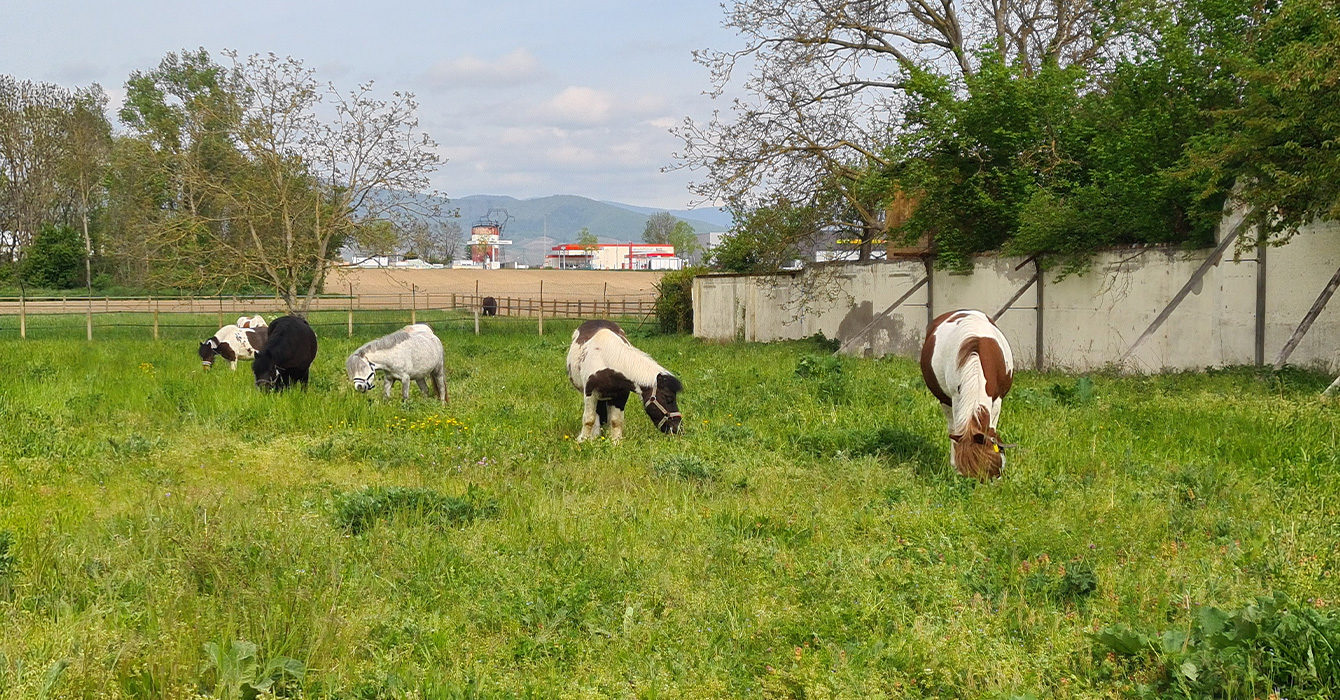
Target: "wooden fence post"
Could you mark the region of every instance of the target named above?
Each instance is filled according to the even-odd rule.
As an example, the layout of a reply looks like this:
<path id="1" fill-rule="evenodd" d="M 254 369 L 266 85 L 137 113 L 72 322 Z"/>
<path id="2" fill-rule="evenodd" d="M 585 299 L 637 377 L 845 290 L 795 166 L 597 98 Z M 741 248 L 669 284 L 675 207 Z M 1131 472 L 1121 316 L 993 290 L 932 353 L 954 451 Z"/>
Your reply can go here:
<path id="1" fill-rule="evenodd" d="M 86 309 L 86 338 L 89 342 L 93 340 L 92 319 L 93 313 L 92 308 L 93 302 L 91 294 L 87 300 Z"/>
<path id="2" fill-rule="evenodd" d="M 480 335 L 479 307 L 475 306 L 473 310 L 474 314 L 474 329 L 475 335 Z"/>
<path id="3" fill-rule="evenodd" d="M 411 325 L 417 323 L 417 285 L 412 284 L 411 293 Z"/>
<path id="4" fill-rule="evenodd" d="M 150 302 L 153 308 L 153 339 L 158 342 L 159 338 L 159 306 L 157 301 L 151 296 L 150 298 Z"/>
<path id="5" fill-rule="evenodd" d="M 21 287 L 19 301 L 20 299 L 20 335 L 21 339 L 26 339 L 26 304 L 24 292 Z"/>
<path id="6" fill-rule="evenodd" d="M 544 308 L 543 299 L 541 299 L 540 302 L 538 318 L 538 334 L 542 336 L 544 335 Z"/>
<path id="7" fill-rule="evenodd" d="M 349 298 L 347 322 L 347 336 L 352 339 L 353 333 L 353 328 L 354 306 L 355 300 L 353 292 L 352 283 L 349 283 Z"/>

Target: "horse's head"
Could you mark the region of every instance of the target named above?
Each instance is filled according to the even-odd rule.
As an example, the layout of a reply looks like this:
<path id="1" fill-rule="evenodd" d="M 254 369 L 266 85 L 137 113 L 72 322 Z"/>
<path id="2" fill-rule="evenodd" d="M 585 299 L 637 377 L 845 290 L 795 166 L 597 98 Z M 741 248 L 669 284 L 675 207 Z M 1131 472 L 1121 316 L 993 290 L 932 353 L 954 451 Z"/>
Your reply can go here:
<path id="1" fill-rule="evenodd" d="M 997 478 L 1001 475 L 1005 465 L 1004 444 L 1000 441 L 998 433 L 990 424 L 990 415 L 985 406 L 979 406 L 973 413 L 961 434 L 949 435 L 952 441 L 951 454 L 951 464 L 962 475 L 985 481 Z"/>
<path id="2" fill-rule="evenodd" d="M 656 384 L 643 391 L 644 408 L 652 421 L 662 433 L 677 434 L 682 432 L 682 416 L 677 405 L 677 394 L 683 390 L 682 383 L 674 375 L 667 373 L 657 374 Z"/>
<path id="3" fill-rule="evenodd" d="M 254 360 L 252 368 L 256 386 L 261 389 L 271 389 L 282 388 L 283 382 L 283 370 L 275 364 L 269 356 L 263 353 L 259 353 Z"/>
<path id="4" fill-rule="evenodd" d="M 375 374 L 377 365 L 358 353 L 354 353 L 349 356 L 346 363 L 347 372 L 354 385 L 355 389 L 360 392 L 365 392 L 374 388 L 376 384 Z"/>
<path id="5" fill-rule="evenodd" d="M 214 356 L 217 354 L 217 340 L 212 337 L 200 343 L 198 352 L 204 368 L 209 369 L 212 365 Z"/>

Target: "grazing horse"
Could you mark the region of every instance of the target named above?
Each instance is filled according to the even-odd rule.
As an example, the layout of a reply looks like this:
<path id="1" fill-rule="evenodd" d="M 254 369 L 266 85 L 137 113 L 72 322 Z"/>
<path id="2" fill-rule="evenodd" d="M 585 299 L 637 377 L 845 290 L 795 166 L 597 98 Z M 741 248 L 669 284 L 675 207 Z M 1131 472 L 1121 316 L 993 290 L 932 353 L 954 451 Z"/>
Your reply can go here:
<path id="1" fill-rule="evenodd" d="M 384 398 L 389 399 L 394 384 L 398 379 L 402 386 L 402 400 L 409 400 L 409 381 L 413 379 L 425 395 L 429 393 L 426 378 L 432 378 L 434 393 L 439 401 L 445 404 L 448 400 L 445 377 L 443 344 L 426 324 L 413 324 L 363 345 L 347 358 L 346 367 L 349 376 L 358 392 L 365 392 L 375 387 L 377 370 L 382 371 L 386 379 Z"/>
<path id="2" fill-rule="evenodd" d="M 316 356 L 318 347 L 316 334 L 305 319 L 295 316 L 285 316 L 275 320 L 269 327 L 269 336 L 264 346 L 256 355 L 253 365 L 253 371 L 256 386 L 263 389 L 284 389 L 296 381 L 306 385 L 309 377 L 309 368 Z"/>
<path id="3" fill-rule="evenodd" d="M 253 317 L 240 316 L 236 322 L 236 325 L 241 328 L 261 328 L 267 325 L 262 315 L 257 315 Z"/>
<path id="4" fill-rule="evenodd" d="M 682 416 L 677 407 L 677 394 L 682 391 L 682 384 L 676 377 L 645 353 L 631 345 L 621 328 L 614 321 L 592 320 L 584 323 L 574 332 L 567 358 L 567 374 L 573 386 L 584 394 L 583 426 L 577 440 L 582 441 L 598 437 L 602 424 L 608 424 L 611 442 L 622 438 L 624 408 L 630 392 L 638 391 L 648 416 L 661 432 L 671 434 L 681 433 Z"/>
<path id="5" fill-rule="evenodd" d="M 235 325 L 226 325 L 221 328 L 211 337 L 200 344 L 198 353 L 206 370 L 210 369 L 216 356 L 221 356 L 230 363 L 230 369 L 235 371 L 238 359 L 252 359 L 267 340 L 268 329 L 263 326 L 256 328 L 246 328 Z"/>
<path id="6" fill-rule="evenodd" d="M 959 310 L 940 315 L 930 324 L 920 358 L 923 377 L 932 394 L 939 400 L 947 422 L 951 444 L 950 461 L 959 473 L 983 481 L 1000 476 L 1005 460 L 997 429 L 1002 400 L 1012 386 L 1013 361 L 1010 346 L 1001 332 L 985 314 L 976 310 Z"/>
<path id="7" fill-rule="evenodd" d="M 483 298 L 481 303 L 482 315 L 487 316 L 497 316 L 498 308 L 498 303 L 495 297 L 489 296 Z"/>

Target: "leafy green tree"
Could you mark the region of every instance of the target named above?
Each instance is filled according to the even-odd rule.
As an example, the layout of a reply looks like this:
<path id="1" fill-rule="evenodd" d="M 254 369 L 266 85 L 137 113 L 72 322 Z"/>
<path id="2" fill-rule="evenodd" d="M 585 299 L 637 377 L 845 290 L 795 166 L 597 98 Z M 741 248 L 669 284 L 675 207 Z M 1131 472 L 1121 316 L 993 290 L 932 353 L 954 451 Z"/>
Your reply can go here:
<path id="1" fill-rule="evenodd" d="M 46 225 L 33 237 L 22 264 L 23 276 L 27 283 L 42 287 L 61 289 L 71 289 L 84 284 L 82 273 L 84 268 L 85 252 L 80 233 L 72 227 L 63 225 Z"/>
<path id="2" fill-rule="evenodd" d="M 676 224 L 679 220 L 667 211 L 662 211 L 651 214 L 645 224 L 642 238 L 644 242 L 651 244 L 670 244 L 670 237 L 675 228 Z"/>
<path id="3" fill-rule="evenodd" d="M 761 207 L 742 214 L 733 229 L 711 253 L 708 265 L 718 270 L 742 273 L 756 273 L 775 272 L 802 256 L 802 250 L 813 241 L 819 230 L 820 222 L 825 218 L 822 213 L 811 207 L 797 206 L 783 200 L 766 207 Z"/>
<path id="4" fill-rule="evenodd" d="M 589 252 L 597 249 L 599 244 L 597 236 L 590 231 L 588 227 L 584 227 L 577 233 L 576 244 L 584 250 Z"/>
<path id="5" fill-rule="evenodd" d="M 682 258 L 688 258 L 700 249 L 694 228 L 685 221 L 677 220 L 667 238 L 667 242 L 674 246 L 677 255 Z"/>
<path id="6" fill-rule="evenodd" d="M 1237 197 L 1250 208 L 1248 217 L 1263 240 L 1280 243 L 1295 234 L 1300 226 L 1317 218 L 1340 220 L 1340 109 L 1340 5 L 1335 0 L 1289 0 L 1261 24 L 1254 40 L 1226 62 L 1242 81 L 1241 101 L 1214 111 L 1215 131 L 1197 140 L 1193 173 L 1207 172 L 1237 181 Z"/>

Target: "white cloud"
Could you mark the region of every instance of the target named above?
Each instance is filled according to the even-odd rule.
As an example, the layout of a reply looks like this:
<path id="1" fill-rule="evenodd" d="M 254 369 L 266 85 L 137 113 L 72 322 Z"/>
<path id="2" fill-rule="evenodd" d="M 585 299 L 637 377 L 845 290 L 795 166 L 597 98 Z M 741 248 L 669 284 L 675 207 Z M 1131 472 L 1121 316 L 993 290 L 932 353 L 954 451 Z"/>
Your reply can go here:
<path id="1" fill-rule="evenodd" d="M 433 89 L 445 90 L 462 87 L 501 86 L 514 86 L 536 81 L 544 77 L 544 70 L 536 58 L 524 48 L 518 48 L 507 54 L 490 61 L 473 56 L 466 56 L 440 61 L 429 68 L 424 75 L 424 81 Z"/>
<path id="2" fill-rule="evenodd" d="M 542 105 L 541 116 L 550 118 L 560 122 L 588 125 L 602 124 L 609 120 L 616 101 L 610 93 L 587 87 L 571 86 L 566 88 Z"/>

